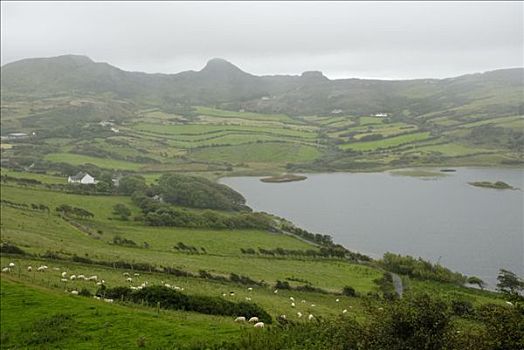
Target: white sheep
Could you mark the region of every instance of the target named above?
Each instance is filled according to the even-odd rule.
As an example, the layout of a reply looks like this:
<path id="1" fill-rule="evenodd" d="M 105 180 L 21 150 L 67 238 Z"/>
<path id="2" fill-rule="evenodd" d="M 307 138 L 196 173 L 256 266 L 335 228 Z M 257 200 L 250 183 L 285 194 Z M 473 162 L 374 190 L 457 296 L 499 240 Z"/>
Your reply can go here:
<path id="1" fill-rule="evenodd" d="M 2 272 L 9 272 L 12 270 L 8 267 L 6 267 L 2 269 Z"/>
<path id="2" fill-rule="evenodd" d="M 138 273 L 134 273 L 134 277 L 138 277 L 141 275 Z"/>
<path id="3" fill-rule="evenodd" d="M 292 296 L 288 298 L 291 299 L 289 300 L 294 301 L 294 298 Z"/>
<path id="4" fill-rule="evenodd" d="M 309 314 L 308 319 L 309 320 L 311 321 L 312 320 L 315 318 L 312 314 Z"/>
<path id="5" fill-rule="evenodd" d="M 104 302 L 113 303 L 114 300 L 112 299 L 104 298 Z"/>
<path id="6" fill-rule="evenodd" d="M 275 289 L 274 292 L 274 294 L 277 294 L 278 293 L 278 289 Z"/>
<path id="7" fill-rule="evenodd" d="M 384 309 L 381 307 L 378 308 L 379 311 L 383 311 Z"/>
<path id="8" fill-rule="evenodd" d="M 229 295 L 231 296 L 235 296 L 235 293 L 234 292 L 230 292 Z"/>
<path id="9" fill-rule="evenodd" d="M 349 310 L 345 309 L 341 312 L 344 314 L 348 312 L 348 311 Z"/>
<path id="10" fill-rule="evenodd" d="M 238 317 L 235 319 L 235 322 L 245 322 L 246 320 L 246 318 L 242 316 Z"/>
<path id="11" fill-rule="evenodd" d="M 222 293 L 222 296 L 225 297 L 227 296 L 226 293 Z"/>
<path id="12" fill-rule="evenodd" d="M 129 277 L 125 280 L 128 282 L 132 282 L 132 278 Z"/>
<path id="13" fill-rule="evenodd" d="M 85 275 L 81 274 L 77 276 L 77 279 L 81 279 L 85 280 L 86 279 Z"/>
<path id="14" fill-rule="evenodd" d="M 311 307 L 315 307 L 317 305 L 315 304 L 311 304 Z"/>
<path id="15" fill-rule="evenodd" d="M 42 272 L 44 272 L 47 268 L 47 266 L 43 265 L 41 267 L 40 265 L 37 269 L 37 271 Z"/>
<path id="16" fill-rule="evenodd" d="M 95 295 L 95 296 L 92 297 L 97 300 L 101 300 L 101 298 L 100 297 Z"/>
<path id="17" fill-rule="evenodd" d="M 506 301 L 506 304 L 510 306 L 514 306 L 512 302 L 508 301 Z"/>
<path id="18" fill-rule="evenodd" d="M 288 319 L 287 318 L 285 314 L 283 314 L 279 316 L 281 317 L 279 318 L 286 320 L 284 319 Z"/>
<path id="19" fill-rule="evenodd" d="M 80 293 L 78 291 L 74 290 L 70 292 L 72 293 L 70 294 L 77 295 Z"/>
<path id="20" fill-rule="evenodd" d="M 262 322 L 257 322 L 254 326 L 254 328 L 264 328 L 264 323 Z"/>
<path id="21" fill-rule="evenodd" d="M 127 272 L 124 272 L 123 275 L 124 277 L 128 277 L 131 275 Z"/>
<path id="22" fill-rule="evenodd" d="M 251 317 L 248 322 L 253 323 L 255 323 L 259 321 L 258 317 Z"/>
<path id="23" fill-rule="evenodd" d="M 293 307 L 295 307 L 295 303 L 293 301 L 291 304 L 291 307 L 295 308 Z"/>
<path id="24" fill-rule="evenodd" d="M 335 301 L 338 303 L 340 300 L 337 298 Z"/>
<path id="25" fill-rule="evenodd" d="M 15 265 L 12 261 L 11 264 L 10 262 L 8 266 L 11 267 L 15 267 Z"/>
<path id="26" fill-rule="evenodd" d="M 71 275 L 70 278 L 70 280 L 74 280 L 78 277 L 75 275 Z"/>
<path id="27" fill-rule="evenodd" d="M 90 276 L 89 278 L 86 279 L 89 281 L 97 281 L 98 279 L 97 275 L 92 275 L 94 276 Z"/>
<path id="28" fill-rule="evenodd" d="M 301 302 L 302 303 L 306 303 L 306 300 L 302 299 Z"/>
<path id="29" fill-rule="evenodd" d="M 67 275 L 67 271 L 66 273 L 65 271 L 61 273 L 61 276 L 65 278 Z"/>
<path id="30" fill-rule="evenodd" d="M 32 266 L 28 266 L 27 269 L 28 272 L 31 272 L 32 270 Z"/>
<path id="31" fill-rule="evenodd" d="M 69 279 L 63 278 L 62 277 L 61 282 L 65 282 L 64 283 L 69 281 L 67 280 Z"/>
<path id="32" fill-rule="evenodd" d="M 251 301 L 252 299 L 249 297 L 245 297 L 246 302 L 247 301 Z"/>
<path id="33" fill-rule="evenodd" d="M 249 291 L 252 291 L 253 289 L 254 288 L 250 287 L 246 289 Z"/>
<path id="34" fill-rule="evenodd" d="M 163 285 L 168 288 L 171 288 L 171 285 L 166 283 Z M 129 280 L 129 279 L 128 278 L 128 280 Z"/>
<path id="35" fill-rule="evenodd" d="M 297 316 L 300 318 L 303 316 L 301 312 L 297 312 Z"/>

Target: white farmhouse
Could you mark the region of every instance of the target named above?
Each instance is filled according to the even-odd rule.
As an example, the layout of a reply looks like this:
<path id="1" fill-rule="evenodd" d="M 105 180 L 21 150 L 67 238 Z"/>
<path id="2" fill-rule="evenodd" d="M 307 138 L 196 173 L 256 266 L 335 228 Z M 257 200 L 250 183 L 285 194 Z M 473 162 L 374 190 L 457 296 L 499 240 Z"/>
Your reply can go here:
<path id="1" fill-rule="evenodd" d="M 95 184 L 99 181 L 96 181 L 92 176 L 87 173 L 79 172 L 79 173 L 73 176 L 69 176 L 68 179 L 68 183 L 88 184 Z"/>

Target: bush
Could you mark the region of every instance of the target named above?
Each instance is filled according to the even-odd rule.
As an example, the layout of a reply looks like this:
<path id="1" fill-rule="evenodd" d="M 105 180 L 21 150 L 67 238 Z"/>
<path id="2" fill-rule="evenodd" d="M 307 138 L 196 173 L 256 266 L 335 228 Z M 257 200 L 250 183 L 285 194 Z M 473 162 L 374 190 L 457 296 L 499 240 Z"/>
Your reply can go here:
<path id="1" fill-rule="evenodd" d="M 350 286 L 344 286 L 342 290 L 342 294 L 346 296 L 354 297 L 358 295 L 357 294 L 354 288 Z"/>
<path id="2" fill-rule="evenodd" d="M 24 255 L 27 253 L 20 248 L 8 242 L 3 242 L 1 243 L 0 244 L 0 253 L 5 254 L 13 254 Z"/>
<path id="3" fill-rule="evenodd" d="M 475 311 L 473 305 L 470 301 L 464 300 L 452 300 L 451 305 L 451 310 L 454 315 L 461 317 L 465 317 L 474 315 Z"/>
<path id="4" fill-rule="evenodd" d="M 187 295 L 172 289 L 162 286 L 152 286 L 137 290 L 132 290 L 126 287 L 117 287 L 98 291 L 97 295 L 103 296 L 114 299 L 121 299 L 135 303 L 139 303 L 144 302 L 149 305 L 156 306 L 159 302 L 161 307 L 167 309 L 191 311 L 207 314 L 229 316 L 237 316 L 242 315 L 247 318 L 256 316 L 263 322 L 270 324 L 272 322 L 272 318 L 266 311 L 256 304 L 243 302 L 236 303 L 219 297 L 196 295 Z"/>

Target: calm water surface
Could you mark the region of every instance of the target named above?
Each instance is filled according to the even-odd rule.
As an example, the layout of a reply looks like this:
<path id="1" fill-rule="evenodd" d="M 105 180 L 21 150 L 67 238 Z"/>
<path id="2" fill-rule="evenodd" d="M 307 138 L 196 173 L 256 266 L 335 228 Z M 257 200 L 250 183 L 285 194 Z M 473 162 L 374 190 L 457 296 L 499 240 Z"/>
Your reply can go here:
<path id="1" fill-rule="evenodd" d="M 336 242 L 342 244 L 351 250 L 362 252 L 376 258 L 388 251 L 425 258 L 466 274 L 482 277 L 493 289 L 499 268 L 505 268 L 524 276 L 524 249 L 523 192 L 519 190 L 498 190 L 473 187 L 467 182 L 476 181 L 504 181 L 515 187 L 524 188 L 524 169 L 469 168 L 458 168 L 456 172 L 443 177 L 428 179 L 395 175 L 388 172 L 380 173 L 355 173 L 309 174 L 306 181 L 276 184 L 260 182 L 257 177 L 243 177 L 225 178 L 220 181 L 244 195 L 249 206 L 258 211 L 264 211 L 289 219 L 299 226 L 313 232 L 331 234 Z"/>

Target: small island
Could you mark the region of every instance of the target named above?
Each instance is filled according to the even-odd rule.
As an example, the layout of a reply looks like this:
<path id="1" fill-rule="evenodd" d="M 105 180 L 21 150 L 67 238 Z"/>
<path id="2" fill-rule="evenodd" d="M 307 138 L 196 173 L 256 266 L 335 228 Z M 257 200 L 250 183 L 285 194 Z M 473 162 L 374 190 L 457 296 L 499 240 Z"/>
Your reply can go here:
<path id="1" fill-rule="evenodd" d="M 281 183 L 298 181 L 302 181 L 307 179 L 307 177 L 302 175 L 287 174 L 283 174 L 285 175 L 267 177 L 265 178 L 261 178 L 260 181 L 268 183 Z"/>
<path id="2" fill-rule="evenodd" d="M 478 181 L 476 182 L 470 182 L 469 184 L 473 186 L 479 187 L 496 189 L 503 190 L 507 190 L 509 189 L 513 190 L 517 189 L 508 184 L 504 182 L 500 181 L 495 182 L 483 181 Z"/>

